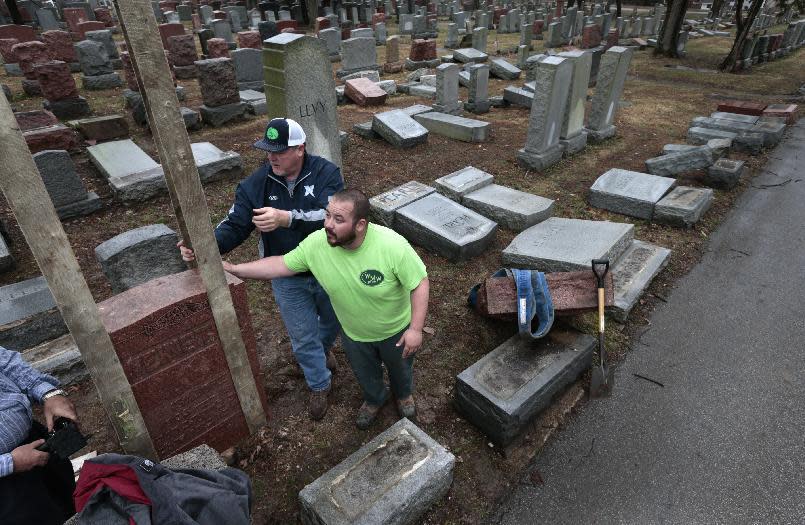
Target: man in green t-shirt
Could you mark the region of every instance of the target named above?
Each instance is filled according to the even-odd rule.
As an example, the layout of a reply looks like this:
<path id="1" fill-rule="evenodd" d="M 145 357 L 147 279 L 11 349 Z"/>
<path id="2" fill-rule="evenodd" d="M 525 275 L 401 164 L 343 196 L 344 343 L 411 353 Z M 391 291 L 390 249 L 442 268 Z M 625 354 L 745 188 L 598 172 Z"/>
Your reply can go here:
<path id="1" fill-rule="evenodd" d="M 334 310 L 342 328 L 342 342 L 348 359 L 362 390 L 364 401 L 355 424 L 362 429 L 368 428 L 390 395 L 384 384 L 382 365 L 388 370 L 391 390 L 397 400 L 398 410 L 402 416 L 414 419 L 416 414 L 413 396 L 413 356 L 421 347 L 429 294 L 429 284 L 424 264 L 407 241 L 395 231 L 368 222 L 369 201 L 360 190 L 350 189 L 334 193 L 326 209 L 324 228 L 311 234 L 293 250 L 283 256 L 270 257 L 239 265 L 224 262 L 224 269 L 240 278 L 271 279 L 310 271 L 329 295 Z"/>

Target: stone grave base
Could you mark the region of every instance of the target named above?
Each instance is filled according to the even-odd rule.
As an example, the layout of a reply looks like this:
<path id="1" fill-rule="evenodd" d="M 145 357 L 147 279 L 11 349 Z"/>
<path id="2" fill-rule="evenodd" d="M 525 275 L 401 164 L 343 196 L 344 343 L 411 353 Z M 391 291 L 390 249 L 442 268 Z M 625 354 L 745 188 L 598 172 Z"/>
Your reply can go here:
<path id="1" fill-rule="evenodd" d="M 582 131 L 575 136 L 567 139 L 560 139 L 559 143 L 564 147 L 563 154 L 566 158 L 581 151 L 586 147 L 587 141 L 587 132 Z"/>
<path id="2" fill-rule="evenodd" d="M 410 59 L 406 58 L 404 68 L 408 71 L 414 71 L 421 68 L 434 68 L 441 64 L 441 59 L 438 58 L 429 60 L 418 61 L 414 61 Z"/>
<path id="3" fill-rule="evenodd" d="M 382 67 L 376 64 L 374 65 L 357 68 L 345 70 L 346 69 L 341 69 L 336 71 L 336 76 L 340 79 L 346 76 L 356 73 L 364 71 L 368 71 L 373 70 L 379 73 L 382 69 Z"/>
<path id="4" fill-rule="evenodd" d="M 462 204 L 507 228 L 518 232 L 545 220 L 553 215 L 554 201 L 549 199 L 503 186 L 492 184 L 466 194 L 461 199 Z"/>
<path id="5" fill-rule="evenodd" d="M 488 100 L 481 102 L 464 102 L 464 108 L 465 110 L 475 114 L 483 114 L 488 113 L 491 105 Z"/>
<path id="6" fill-rule="evenodd" d="M 43 109 L 50 111 L 60 119 L 65 120 L 80 118 L 91 114 L 92 112 L 85 98 L 78 96 L 55 101 L 43 100 Z"/>
<path id="7" fill-rule="evenodd" d="M 737 186 L 744 171 L 744 161 L 725 159 L 720 159 L 709 167 L 703 181 L 705 185 L 720 189 L 731 189 Z"/>
<path id="8" fill-rule="evenodd" d="M 448 105 L 436 103 L 433 104 L 433 110 L 440 113 L 450 115 L 459 116 L 462 112 L 463 104 L 459 99 L 455 103 Z"/>
<path id="9" fill-rule="evenodd" d="M 58 215 L 60 219 L 64 219 L 91 214 L 99 209 L 103 206 L 102 202 L 99 197 L 95 192 L 88 192 L 86 199 L 76 202 L 61 206 L 56 209 Z"/>
<path id="10" fill-rule="evenodd" d="M 383 64 L 383 72 L 388 74 L 392 74 L 399 73 L 403 70 L 404 64 L 401 60 L 400 62 L 386 63 Z"/>
<path id="11" fill-rule="evenodd" d="M 26 350 L 22 353 L 24 358 L 28 363 L 39 371 L 54 376 L 61 382 L 62 386 L 80 382 L 91 377 L 82 359 L 80 352 L 71 335 L 68 333 L 55 339 L 49 340 Z"/>
<path id="12" fill-rule="evenodd" d="M 241 101 L 247 105 L 247 113 L 254 115 L 264 115 L 267 111 L 267 103 L 265 94 L 255 90 L 244 90 L 239 93 Z"/>
<path id="13" fill-rule="evenodd" d="M 121 115 L 110 115 L 84 119 L 71 121 L 66 124 L 78 130 L 86 139 L 93 140 L 107 140 L 127 137 L 129 133 L 126 119 Z"/>
<path id="14" fill-rule="evenodd" d="M 202 128 L 203 124 L 201 120 L 199 112 L 186 107 L 180 107 L 180 111 L 184 121 L 185 126 L 187 130 L 198 130 Z"/>
<path id="15" fill-rule="evenodd" d="M 210 125 L 217 127 L 221 126 L 235 119 L 241 119 L 245 117 L 246 109 L 246 105 L 240 101 L 235 103 L 214 107 L 209 107 L 202 104 L 199 109 L 203 122 Z"/>
<path id="16" fill-rule="evenodd" d="M 596 130 L 588 128 L 584 128 L 584 130 L 588 136 L 588 142 L 595 143 L 601 142 L 610 138 L 614 136 L 616 132 L 616 128 L 614 125 L 610 125 L 601 130 Z"/>
<path id="17" fill-rule="evenodd" d="M 250 81 L 238 82 L 238 87 L 239 91 L 252 90 L 260 92 L 264 92 L 264 83 L 261 79 L 261 81 Z"/>
<path id="18" fill-rule="evenodd" d="M 41 87 L 38 81 L 36 80 L 23 79 L 22 84 L 23 92 L 27 95 L 31 97 L 41 97 L 42 95 Z"/>
<path id="19" fill-rule="evenodd" d="M 653 220 L 657 222 L 674 226 L 690 228 L 697 222 L 711 206 L 713 198 L 713 190 L 708 188 L 696 188 L 684 186 L 680 186 L 675 188 L 655 204 Z"/>
<path id="20" fill-rule="evenodd" d="M 561 144 L 555 144 L 543 152 L 539 153 L 529 151 L 525 149 L 519 149 L 517 157 L 518 164 L 523 168 L 541 171 L 550 166 L 556 163 L 562 158 L 563 150 Z"/>
<path id="21" fill-rule="evenodd" d="M 339 62 L 341 61 L 341 57 L 340 53 L 336 53 L 334 54 L 330 54 L 329 57 L 330 62 L 333 63 Z"/>
<path id="22" fill-rule="evenodd" d="M 434 111 L 416 115 L 412 117 L 430 132 L 460 141 L 477 143 L 486 141 L 488 137 L 488 131 L 490 126 L 488 122 L 465 118 L 449 114 Z M 433 105 L 434 109 L 438 109 L 438 105 Z"/>
<path id="23" fill-rule="evenodd" d="M 182 80 L 196 78 L 198 74 L 197 70 L 194 64 L 187 66 L 174 66 L 173 70 L 175 75 L 177 79 Z"/>
<path id="24" fill-rule="evenodd" d="M 191 144 L 194 159 L 199 172 L 200 180 L 205 183 L 230 177 L 241 174 L 243 170 L 243 164 L 242 157 L 237 153 L 233 151 L 223 151 L 209 142 L 201 142 Z"/>
<path id="25" fill-rule="evenodd" d="M 103 90 L 116 88 L 123 85 L 123 81 L 117 73 L 110 73 L 108 74 L 90 76 L 82 75 L 81 77 L 83 89 L 90 90 Z"/>
<path id="26" fill-rule="evenodd" d="M 504 89 L 503 95 L 503 99 L 510 104 L 516 105 L 530 109 L 534 99 L 534 93 L 535 92 L 513 86 L 509 86 Z"/>
<path id="27" fill-rule="evenodd" d="M 365 525 L 385 523 L 406 524 L 416 523 L 423 514 L 446 494 L 452 482 L 455 457 L 410 421 L 401 419 L 332 469 L 302 489 L 299 494 L 302 522 L 310 524 L 352 524 Z"/>
<path id="28" fill-rule="evenodd" d="M 550 406 L 552 399 L 574 381 L 591 366 L 596 341 L 594 337 L 575 331 L 555 328 L 545 337 L 535 341 L 522 338 L 516 334 L 457 376 L 455 392 L 456 406 L 466 419 L 478 427 L 498 446 L 507 446 L 546 408 Z"/>
<path id="29" fill-rule="evenodd" d="M 56 124 L 54 125 L 32 129 L 23 133 L 25 139 L 31 153 L 36 153 L 45 150 L 65 150 L 69 151 L 78 149 L 79 145 L 77 134 L 71 129 L 62 124 Z"/>
<path id="30" fill-rule="evenodd" d="M 612 267 L 615 298 L 613 307 L 607 309 L 610 316 L 616 320 L 623 322 L 653 279 L 667 264 L 672 250 L 634 239 L 628 248 Z"/>
<path id="31" fill-rule="evenodd" d="M 357 123 L 353 125 L 353 132 L 362 137 L 369 139 L 376 139 L 381 137 L 377 133 L 373 131 L 372 127 L 372 123 L 370 120 L 369 122 Z"/>
<path id="32" fill-rule="evenodd" d="M 436 96 L 436 87 L 430 86 L 424 84 L 414 83 L 416 84 L 411 84 L 408 90 L 408 94 L 412 96 L 417 96 L 425 98 L 434 99 Z"/>
<path id="33" fill-rule="evenodd" d="M 0 312 L 0 345 L 11 350 L 20 351 L 34 346 L 67 333 L 67 329 L 59 310 L 44 278 L 38 277 L 0 287 L 0 302 L 5 306 Z"/>

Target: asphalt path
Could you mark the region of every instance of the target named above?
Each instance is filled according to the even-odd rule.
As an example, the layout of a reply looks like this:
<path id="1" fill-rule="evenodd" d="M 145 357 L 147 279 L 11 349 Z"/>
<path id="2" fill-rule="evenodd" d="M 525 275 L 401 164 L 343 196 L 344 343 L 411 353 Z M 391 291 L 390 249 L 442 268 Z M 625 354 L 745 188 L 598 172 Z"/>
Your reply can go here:
<path id="1" fill-rule="evenodd" d="M 507 499 L 488 519 L 488 523 L 514 524 L 565 523 L 805 523 L 805 117 L 789 129 L 761 174 L 757 176 L 713 235 L 702 261 L 679 281 L 666 302 L 651 315 L 649 326 L 615 374 L 615 391 L 610 399 L 591 401 L 540 455 Z M 656 380 L 664 387 L 636 377 L 635 373 Z M 540 476 L 529 474 L 535 468 Z"/>

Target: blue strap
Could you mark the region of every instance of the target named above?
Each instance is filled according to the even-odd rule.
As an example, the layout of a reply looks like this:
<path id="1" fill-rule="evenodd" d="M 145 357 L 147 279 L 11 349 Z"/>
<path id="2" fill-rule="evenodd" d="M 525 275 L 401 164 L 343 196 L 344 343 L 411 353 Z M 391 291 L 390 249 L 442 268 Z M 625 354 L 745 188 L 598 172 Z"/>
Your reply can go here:
<path id="1" fill-rule="evenodd" d="M 554 319 L 554 310 L 552 301 L 545 276 L 542 272 L 528 270 L 512 269 L 517 291 L 517 318 L 520 337 L 529 337 L 535 340 L 546 335 L 552 326 Z M 535 331 L 531 331 L 532 320 L 536 316 L 538 320 L 538 325 Z"/>

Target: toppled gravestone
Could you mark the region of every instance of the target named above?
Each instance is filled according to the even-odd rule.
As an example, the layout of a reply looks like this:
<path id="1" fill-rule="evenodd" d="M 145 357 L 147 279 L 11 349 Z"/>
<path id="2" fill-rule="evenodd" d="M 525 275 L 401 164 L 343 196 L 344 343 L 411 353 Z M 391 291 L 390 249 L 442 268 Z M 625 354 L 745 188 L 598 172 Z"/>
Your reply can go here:
<path id="1" fill-rule="evenodd" d="M 653 175 L 657 175 L 665 177 L 671 177 L 694 170 L 707 168 L 714 163 L 713 151 L 706 145 L 683 151 L 679 151 L 645 160 L 645 164 L 648 172 Z"/>
<path id="2" fill-rule="evenodd" d="M 184 271 L 187 269 L 176 246 L 178 239 L 177 233 L 162 223 L 145 226 L 124 232 L 102 243 L 95 248 L 95 254 L 111 286 L 114 293 L 119 293 L 156 278 Z"/>
<path id="3" fill-rule="evenodd" d="M 697 188 L 685 186 L 677 186 L 655 204 L 653 218 L 657 222 L 675 226 L 691 228 L 711 206 L 713 198 L 713 190 L 708 188 Z"/>
<path id="4" fill-rule="evenodd" d="M 674 187 L 676 183 L 675 179 L 646 174 L 632 171 L 613 168 L 601 175 L 591 187 L 588 200 L 592 206 L 643 219 L 651 219 L 654 213 L 655 204 Z"/>
<path id="5" fill-rule="evenodd" d="M 383 138 L 395 147 L 400 148 L 407 148 L 412 147 L 427 141 L 428 130 L 402 110 L 392 110 L 374 115 L 372 123 L 372 130 Z"/>
<path id="6" fill-rule="evenodd" d="M 645 290 L 654 278 L 667 264 L 671 254 L 671 250 L 638 240 L 634 240 L 628 248 L 615 263 L 612 269 L 615 292 L 615 303 L 612 308 L 607 309 L 610 316 L 619 321 L 624 321 Z"/>
<path id="7" fill-rule="evenodd" d="M 550 405 L 553 398 L 590 367 L 596 342 L 594 337 L 576 331 L 553 328 L 546 337 L 538 340 L 525 339 L 516 334 L 456 377 L 455 399 L 457 408 L 466 419 L 478 427 L 498 446 L 507 446 L 546 408 Z"/>
<path id="8" fill-rule="evenodd" d="M 487 122 L 434 111 L 414 115 L 412 118 L 424 127 L 430 132 L 460 141 L 477 143 L 487 141 L 490 124 Z"/>
<path id="9" fill-rule="evenodd" d="M 67 152 L 62 150 L 44 150 L 33 155 L 34 161 L 60 219 L 69 218 L 89 214 L 101 208 L 102 204 L 98 195 L 94 192 L 88 192 L 76 171 L 72 160 Z"/>
<path id="10" fill-rule="evenodd" d="M 422 514 L 446 494 L 452 482 L 455 457 L 410 421 L 402 419 L 299 492 L 303 524 L 345 525 L 406 524 L 417 523 Z"/>
<path id="11" fill-rule="evenodd" d="M 411 181 L 393 189 L 373 197 L 369 199 L 372 220 L 389 227 L 393 228 L 395 223 L 396 213 L 400 208 L 435 192 L 434 188 L 415 181 Z"/>
<path id="12" fill-rule="evenodd" d="M 0 287 L 0 346 L 13 350 L 20 351 L 38 345 L 44 341 L 58 337 L 66 333 L 67 329 L 44 277 L 38 277 Z"/>

